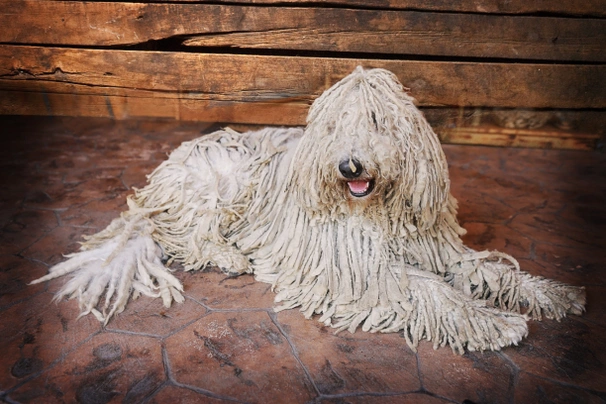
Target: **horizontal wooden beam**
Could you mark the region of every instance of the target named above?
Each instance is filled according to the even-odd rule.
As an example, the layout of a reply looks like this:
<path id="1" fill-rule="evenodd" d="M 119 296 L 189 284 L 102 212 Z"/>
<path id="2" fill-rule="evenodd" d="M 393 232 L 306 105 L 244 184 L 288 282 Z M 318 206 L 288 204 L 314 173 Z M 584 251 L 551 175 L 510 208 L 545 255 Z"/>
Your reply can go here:
<path id="1" fill-rule="evenodd" d="M 279 9 L 253 8 L 249 10 L 241 8 L 232 12 L 229 18 L 222 19 L 223 32 L 208 32 L 201 35 L 194 35 L 183 43 L 188 46 L 264 49 L 312 50 L 330 52 L 349 52 L 470 58 L 489 58 L 576 61 L 606 61 L 606 20 L 499 16 L 491 15 L 388 11 L 325 9 Z"/>
<path id="2" fill-rule="evenodd" d="M 606 108 L 606 65 L 516 64 L 456 62 L 436 62 L 392 60 L 212 54 L 142 51 L 95 50 L 46 47 L 2 45 L 0 49 L 0 90 L 30 92 L 148 98 L 171 98 L 242 103 L 258 102 L 283 104 L 298 103 L 308 104 L 323 91 L 349 73 L 357 66 L 385 68 L 394 72 L 423 106 L 479 106 L 483 107 L 601 109 Z"/>
<path id="3" fill-rule="evenodd" d="M 239 124 L 283 125 L 291 126 L 304 125 L 308 106 L 303 104 L 245 103 L 226 103 L 209 101 L 163 98 L 146 98 L 25 92 L 0 90 L 0 113 L 15 115 L 73 116 L 86 117 L 102 117 L 114 119 L 142 119 L 156 118 L 189 121 L 220 122 L 228 126 L 245 130 L 251 129 L 250 125 L 243 126 Z M 595 148 L 601 136 L 596 133 L 574 133 L 569 131 L 549 129 L 525 130 L 483 126 L 475 127 L 452 127 L 443 123 L 442 115 L 456 116 L 457 111 L 446 109 L 439 111 L 434 110 L 426 111 L 426 116 L 443 143 L 499 146 L 591 150 Z M 579 113 L 579 118 L 588 117 L 604 122 L 606 113 L 602 113 L 599 118 L 593 113 Z M 456 122 L 462 124 L 470 124 L 469 120 Z"/>
<path id="4" fill-rule="evenodd" d="M 596 134 L 571 133 L 567 131 L 558 131 L 546 129 L 524 130 L 495 127 L 464 127 L 450 129 L 440 128 L 438 132 L 440 139 L 443 143 L 500 146 L 498 147 L 524 147 L 550 149 L 594 150 L 601 136 Z"/>
<path id="5" fill-rule="evenodd" d="M 474 14 L 328 8 L 259 7 L 224 5 L 106 2 L 87 2 L 36 0 L 0 0 L 0 43 L 93 46 L 128 46 L 178 37 L 175 44 L 208 48 L 221 47 L 257 49 L 414 55 L 441 57 L 494 58 L 540 60 L 605 62 L 606 58 L 606 19 L 550 18 L 526 16 L 501 16 L 486 14 Z"/>
<path id="6" fill-rule="evenodd" d="M 413 10 L 448 11 L 478 13 L 511 14 L 555 14 L 581 16 L 606 16 L 606 0 L 563 1 L 543 0 L 535 0 L 531 1 L 523 0 L 462 0 L 458 1 L 442 0 L 324 0 L 320 1 L 314 0 L 238 0 L 238 3 L 260 5 L 276 5 L 283 6 L 287 4 L 300 7 L 313 6 L 320 4 L 324 7 L 336 6 L 354 8 Z M 233 4 L 234 0 L 162 0 L 163 3 L 194 3 Z"/>
<path id="7" fill-rule="evenodd" d="M 245 102 L 169 97 L 164 94 L 132 94 L 125 96 L 106 94 L 90 94 L 38 92 L 11 90 L 0 90 L 0 114 L 5 115 L 81 116 L 86 117 L 103 117 L 121 120 L 136 118 L 161 118 L 187 121 L 224 122 L 271 125 L 284 125 L 289 126 L 304 125 L 309 106 L 305 103 Z"/>

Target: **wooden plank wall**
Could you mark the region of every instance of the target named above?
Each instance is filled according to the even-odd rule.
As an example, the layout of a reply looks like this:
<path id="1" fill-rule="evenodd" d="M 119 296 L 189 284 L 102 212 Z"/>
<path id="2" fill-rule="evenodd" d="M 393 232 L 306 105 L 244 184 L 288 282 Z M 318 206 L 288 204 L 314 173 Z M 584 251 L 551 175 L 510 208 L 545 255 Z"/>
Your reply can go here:
<path id="1" fill-rule="evenodd" d="M 116 118 L 151 117 L 260 124 L 303 125 L 308 107 L 320 93 L 358 66 L 390 68 L 409 89 L 446 142 L 592 148 L 606 125 L 606 0 L 575 2 L 503 0 L 353 0 L 305 1 L 299 0 L 181 1 L 165 0 L 151 2 L 23 0 L 0 0 L 0 114 L 100 116 Z M 500 123 L 508 129 L 477 129 L 487 123 Z M 548 126 L 532 128 L 537 119 Z"/>

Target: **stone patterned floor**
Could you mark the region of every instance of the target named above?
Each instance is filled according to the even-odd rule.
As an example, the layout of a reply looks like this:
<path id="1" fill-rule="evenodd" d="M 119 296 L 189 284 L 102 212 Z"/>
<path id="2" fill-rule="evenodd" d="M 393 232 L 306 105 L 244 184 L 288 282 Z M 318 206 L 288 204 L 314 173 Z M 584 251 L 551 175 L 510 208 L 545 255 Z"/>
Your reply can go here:
<path id="1" fill-rule="evenodd" d="M 76 302 L 51 303 L 52 295 L 63 280 L 32 286 L 26 283 L 46 273 L 48 267 L 62 260 L 61 254 L 76 251 L 81 235 L 99 231 L 125 207 L 125 197 L 133 186 L 143 187 L 146 175 L 177 145 L 212 129 L 209 125 L 162 122 L 114 122 L 96 119 L 62 119 L 2 117 L 0 216 L 0 398 L 7 402 L 40 403 L 209 403 L 232 402 L 273 403 L 603 403 L 606 399 L 606 291 L 604 279 L 606 259 L 606 155 L 600 153 L 456 146 L 445 146 L 451 169 L 453 192 L 460 202 L 460 221 L 469 231 L 465 242 L 477 249 L 498 249 L 516 256 L 527 271 L 588 287 L 588 310 L 584 316 L 555 321 L 531 322 L 529 337 L 518 346 L 501 351 L 455 355 L 447 347 L 434 351 L 427 341 L 414 354 L 398 334 L 377 335 L 360 332 L 335 334 L 316 321 L 305 320 L 297 310 L 276 314 L 271 310 L 273 296 L 267 285 L 254 282 L 250 275 L 230 280 L 217 272 L 187 274 L 175 272 L 185 285 L 187 301 L 166 311 L 157 299 L 142 298 L 128 305 L 127 310 L 104 328 L 91 316 L 79 319 Z"/>

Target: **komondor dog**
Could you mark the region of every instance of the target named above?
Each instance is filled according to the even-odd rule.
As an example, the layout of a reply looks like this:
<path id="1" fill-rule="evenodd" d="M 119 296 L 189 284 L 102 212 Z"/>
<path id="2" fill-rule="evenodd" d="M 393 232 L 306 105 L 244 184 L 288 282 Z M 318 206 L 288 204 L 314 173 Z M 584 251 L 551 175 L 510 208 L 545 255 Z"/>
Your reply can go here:
<path id="1" fill-rule="evenodd" d="M 498 349 L 519 342 L 527 333 L 527 320 L 545 317 L 558 320 L 568 313 L 579 314 L 584 310 L 584 289 L 523 273 L 514 257 L 495 251 L 475 251 L 465 246 L 460 237 L 466 232 L 457 224 L 457 201 L 450 195 L 448 168 L 439 140 L 396 77 L 386 70 L 358 68 L 319 97 L 311 107 L 305 129 L 270 128 L 242 134 L 228 128 L 183 144 L 149 176 L 149 184 L 128 198 L 129 209 L 99 233 L 87 238 L 81 249 L 34 283 L 72 274 L 55 298 L 77 297 L 83 314 L 93 313 L 102 322 L 123 311 L 129 298 L 142 294 L 162 298 L 165 305 L 183 301 L 182 286 L 163 263 L 180 262 L 187 271 L 216 265 L 229 275 L 252 273 L 257 280 L 272 284 L 279 310 L 299 307 L 307 319 L 317 314 L 320 321 L 341 331 L 400 332 L 413 350 L 421 339 L 433 341 L 434 347 L 449 345 L 454 351 Z"/>

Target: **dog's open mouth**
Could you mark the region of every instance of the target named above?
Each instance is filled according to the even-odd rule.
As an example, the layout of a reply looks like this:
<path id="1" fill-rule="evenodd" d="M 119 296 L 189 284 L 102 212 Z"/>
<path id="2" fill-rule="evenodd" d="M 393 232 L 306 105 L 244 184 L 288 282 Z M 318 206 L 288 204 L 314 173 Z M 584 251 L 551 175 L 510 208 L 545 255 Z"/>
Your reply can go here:
<path id="1" fill-rule="evenodd" d="M 347 181 L 348 187 L 352 196 L 357 197 L 363 197 L 369 195 L 372 191 L 374 187 L 374 180 L 370 179 L 371 180 L 359 180 Z"/>

